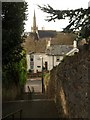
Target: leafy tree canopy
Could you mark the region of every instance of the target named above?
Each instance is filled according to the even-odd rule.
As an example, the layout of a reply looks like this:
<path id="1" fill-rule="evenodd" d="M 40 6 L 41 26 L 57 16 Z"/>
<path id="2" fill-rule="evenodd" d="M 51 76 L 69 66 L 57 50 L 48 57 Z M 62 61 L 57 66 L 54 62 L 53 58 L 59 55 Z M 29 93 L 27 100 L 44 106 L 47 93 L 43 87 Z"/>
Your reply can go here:
<path id="1" fill-rule="evenodd" d="M 3 65 L 5 65 L 13 62 L 18 61 L 22 58 L 22 55 L 19 53 L 21 52 L 23 48 L 22 49 L 21 43 L 22 43 L 24 39 L 23 40 L 22 34 L 24 31 L 24 23 L 25 25 L 24 21 L 26 20 L 26 13 L 25 13 L 27 9 L 27 3 L 23 2 L 3 2 L 2 5 L 2 17 L 3 15 L 2 20 L 2 52 L 3 56 L 2 57 Z"/>
<path id="2" fill-rule="evenodd" d="M 27 19 L 27 14 L 26 16 L 27 7 L 27 3 L 25 2 L 3 2 L 2 5 L 2 65 L 3 75 L 2 73 L 3 83 L 7 86 L 11 84 L 9 83 L 14 83 L 19 84 L 19 81 L 25 81 L 25 77 L 21 78 L 22 75 L 20 74 L 23 74 L 23 76 L 26 76 L 26 68 L 25 59 L 26 57 L 24 53 L 23 55 L 23 49 L 22 44 L 24 40 L 23 34 L 24 30 L 25 19 L 26 21 Z M 23 68 L 24 66 L 25 70 Z"/>
<path id="3" fill-rule="evenodd" d="M 47 21 L 51 21 L 53 20 L 55 21 L 57 19 L 62 19 L 69 18 L 69 24 L 70 25 L 66 26 L 67 27 L 63 29 L 65 33 L 66 32 L 73 32 L 77 30 L 81 31 L 80 32 L 79 36 L 80 35 L 84 38 L 86 38 L 87 42 L 90 42 L 89 38 L 90 36 L 90 7 L 86 9 L 81 8 L 73 10 L 57 10 L 53 9 L 50 5 L 46 5 L 48 6 L 44 5 L 43 7 L 38 5 L 38 6 L 42 11 L 47 13 L 51 15 L 49 17 L 48 15 Z"/>

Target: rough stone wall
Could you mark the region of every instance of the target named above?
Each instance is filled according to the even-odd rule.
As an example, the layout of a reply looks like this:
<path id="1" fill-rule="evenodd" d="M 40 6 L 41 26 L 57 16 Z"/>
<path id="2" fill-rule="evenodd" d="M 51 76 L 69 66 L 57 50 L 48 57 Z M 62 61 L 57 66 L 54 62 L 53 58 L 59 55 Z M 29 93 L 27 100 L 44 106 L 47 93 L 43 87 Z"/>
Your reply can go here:
<path id="1" fill-rule="evenodd" d="M 61 116 L 61 117 L 78 118 L 88 118 L 88 93 L 89 85 L 90 77 L 89 79 L 90 61 L 90 50 L 83 50 L 71 57 L 67 57 L 63 60 L 61 64 L 60 64 L 55 68 L 51 71 L 49 84 L 48 91 L 49 94 L 48 95 L 49 97 L 54 98 Z"/>
<path id="2" fill-rule="evenodd" d="M 55 78 L 56 68 L 55 68 L 51 71 L 50 72 L 50 76 L 48 82 L 48 91 L 47 89 L 48 98 L 52 98 L 52 100 L 55 96 Z"/>
<path id="3" fill-rule="evenodd" d="M 8 101 L 17 100 L 18 98 L 21 94 L 21 90 L 19 86 L 12 85 L 12 86 L 7 87 L 9 88 L 2 87 L 2 99 L 3 103 L 4 101 Z"/>

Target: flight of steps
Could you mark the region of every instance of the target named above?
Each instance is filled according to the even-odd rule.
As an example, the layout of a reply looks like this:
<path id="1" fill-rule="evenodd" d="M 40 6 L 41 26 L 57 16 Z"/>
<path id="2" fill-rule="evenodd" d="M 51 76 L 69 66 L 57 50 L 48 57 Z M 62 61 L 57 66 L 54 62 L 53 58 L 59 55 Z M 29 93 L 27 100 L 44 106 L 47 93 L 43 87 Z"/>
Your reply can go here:
<path id="1" fill-rule="evenodd" d="M 47 99 L 47 95 L 40 93 L 24 93 L 23 97 L 22 98 L 23 100 L 27 100 L 40 99 Z"/>
<path id="2" fill-rule="evenodd" d="M 49 99 L 46 98 L 48 97 L 44 94 L 40 93 L 34 93 L 30 94 L 29 92 L 29 94 L 25 93 L 22 99 L 23 100 L 20 100 L 9 102 L 3 104 L 3 116 L 7 115 L 7 113 L 11 113 L 13 110 L 13 112 L 18 109 L 21 108 L 22 108 L 22 118 L 59 118 L 58 112 L 54 101 L 55 100 Z M 19 118 L 19 115 L 18 116 Z"/>

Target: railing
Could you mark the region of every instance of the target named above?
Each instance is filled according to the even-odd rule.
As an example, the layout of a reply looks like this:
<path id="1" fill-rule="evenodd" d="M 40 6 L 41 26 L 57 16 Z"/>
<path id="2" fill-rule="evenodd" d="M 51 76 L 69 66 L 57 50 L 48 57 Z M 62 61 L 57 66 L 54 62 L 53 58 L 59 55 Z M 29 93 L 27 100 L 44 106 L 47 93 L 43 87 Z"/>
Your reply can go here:
<path id="1" fill-rule="evenodd" d="M 15 120 L 15 113 L 16 115 L 19 111 L 20 113 L 20 120 L 22 119 L 22 109 L 20 109 L 7 115 L 0 120 L 10 120 L 8 119 L 12 120 Z M 10 117 L 11 117 L 11 118 L 10 119 Z"/>

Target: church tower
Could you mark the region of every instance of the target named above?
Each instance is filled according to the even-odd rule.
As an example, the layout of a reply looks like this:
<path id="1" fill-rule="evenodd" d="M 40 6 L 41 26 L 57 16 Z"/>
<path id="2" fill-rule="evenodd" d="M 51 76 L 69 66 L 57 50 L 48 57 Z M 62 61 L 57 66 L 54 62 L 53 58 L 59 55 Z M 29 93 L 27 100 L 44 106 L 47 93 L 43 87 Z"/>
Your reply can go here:
<path id="1" fill-rule="evenodd" d="M 34 11 L 33 22 L 33 26 L 31 28 L 31 32 L 36 33 L 37 33 L 38 27 L 36 25 L 36 20 L 35 9 Z"/>

